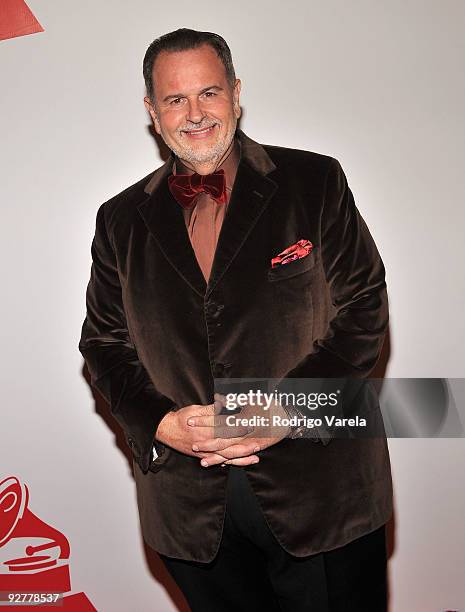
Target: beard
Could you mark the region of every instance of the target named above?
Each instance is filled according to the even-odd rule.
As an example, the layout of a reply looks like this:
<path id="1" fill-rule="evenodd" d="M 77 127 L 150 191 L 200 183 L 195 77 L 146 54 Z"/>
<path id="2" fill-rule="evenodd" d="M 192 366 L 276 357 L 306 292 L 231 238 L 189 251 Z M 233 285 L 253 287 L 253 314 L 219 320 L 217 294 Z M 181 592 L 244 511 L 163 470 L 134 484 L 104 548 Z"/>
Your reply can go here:
<path id="1" fill-rule="evenodd" d="M 222 136 L 208 148 L 197 148 L 193 144 L 176 141 L 177 142 L 168 142 L 162 133 L 162 137 L 165 143 L 174 153 L 180 159 L 193 165 L 198 164 L 203 164 L 207 163 L 212 164 L 220 161 L 228 149 L 234 137 L 237 122 L 235 122 L 227 133 Z M 182 133 L 182 129 L 177 131 L 180 136 L 180 140 L 189 138 Z M 204 129 L 215 124 L 211 123 L 208 125 L 200 126 L 195 129 Z M 222 124 L 216 121 L 219 130 Z"/>

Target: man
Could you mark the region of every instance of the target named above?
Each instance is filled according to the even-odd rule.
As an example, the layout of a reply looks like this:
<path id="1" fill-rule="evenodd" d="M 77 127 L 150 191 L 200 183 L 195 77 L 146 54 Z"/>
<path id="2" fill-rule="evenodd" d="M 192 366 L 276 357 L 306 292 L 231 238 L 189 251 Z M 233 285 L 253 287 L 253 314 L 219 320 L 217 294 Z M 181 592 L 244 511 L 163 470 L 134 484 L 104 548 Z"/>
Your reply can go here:
<path id="1" fill-rule="evenodd" d="M 241 610 L 381 611 L 386 609 L 386 558 L 384 526 L 392 514 L 392 488 L 387 444 L 385 438 L 341 439 L 320 429 L 312 441 L 296 426 L 283 426 L 276 431 L 239 425 L 228 430 L 223 412 L 224 396 L 215 393 L 215 379 L 366 378 L 377 362 L 388 323 L 388 308 L 383 264 L 369 232 L 354 203 L 343 171 L 336 159 L 320 154 L 257 144 L 237 128 L 241 82 L 235 75 L 227 43 L 217 34 L 180 29 L 152 42 L 143 60 L 147 94 L 144 100 L 155 129 L 173 153 L 163 166 L 99 207 L 92 249 L 93 263 L 87 294 L 87 313 L 79 346 L 96 387 L 108 401 L 134 455 L 134 473 L 144 540 L 159 553 L 195 612 Z M 293 415 L 292 407 L 282 407 L 278 400 L 271 408 L 274 415 Z"/>

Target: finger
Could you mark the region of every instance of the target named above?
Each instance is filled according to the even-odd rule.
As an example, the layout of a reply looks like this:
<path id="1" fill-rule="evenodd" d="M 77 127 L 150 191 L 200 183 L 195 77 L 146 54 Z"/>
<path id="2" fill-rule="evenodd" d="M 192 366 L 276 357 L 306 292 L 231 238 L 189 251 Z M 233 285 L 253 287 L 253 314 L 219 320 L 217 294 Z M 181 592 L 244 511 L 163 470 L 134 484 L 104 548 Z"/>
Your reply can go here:
<path id="1" fill-rule="evenodd" d="M 213 403 L 214 409 L 214 414 L 220 414 L 225 404 L 225 398 L 219 394 L 215 392 L 214 397 L 215 399 Z"/>
<path id="2" fill-rule="evenodd" d="M 216 420 L 220 418 L 219 415 L 210 414 L 208 415 L 194 415 L 190 416 L 187 420 L 187 424 L 191 426 L 200 427 L 198 426 L 207 427 L 214 427 L 221 424 Z"/>
<path id="3" fill-rule="evenodd" d="M 217 401 L 224 405 L 226 404 L 226 396 L 220 393 L 214 393 L 214 397 L 215 401 Z"/>
<path id="4" fill-rule="evenodd" d="M 255 431 L 253 427 L 238 425 L 231 426 L 226 424 L 224 425 L 218 425 L 213 428 L 213 437 L 219 439 L 226 439 L 230 441 L 236 438 L 239 440 L 243 440 L 249 436 Z"/>
<path id="5" fill-rule="evenodd" d="M 260 444 L 255 440 L 251 438 L 250 442 L 244 443 L 244 437 L 237 437 L 235 438 L 212 438 L 204 440 L 200 440 L 193 443 L 192 448 L 193 451 L 211 451 L 209 452 L 221 451 L 229 449 L 228 453 L 236 451 L 244 455 L 247 454 L 247 455 L 260 450 Z"/>
<path id="6" fill-rule="evenodd" d="M 191 427 L 209 427 L 214 428 L 214 438 L 228 438 L 244 436 L 253 432 L 255 427 L 243 425 L 228 424 L 227 415 L 213 415 L 203 416 L 195 415 L 187 418 L 187 425 Z"/>
<path id="7" fill-rule="evenodd" d="M 208 467 L 214 465 L 225 463 L 227 459 L 221 455 L 214 453 L 209 453 L 208 456 L 202 458 L 200 462 L 202 467 Z"/>
<path id="8" fill-rule="evenodd" d="M 224 464 L 229 460 L 221 455 L 215 454 L 210 454 L 212 455 L 206 458 L 202 458 L 201 463 L 200 461 L 202 467 L 209 467 L 213 465 Z M 253 462 L 257 462 L 252 459 L 260 460 L 255 454 L 250 456 L 241 458 L 242 459 L 249 460 Z M 238 463 L 235 465 L 247 465 L 247 463 Z M 239 458 L 235 458 L 232 460 L 238 460 Z"/>
<path id="9" fill-rule="evenodd" d="M 217 453 L 198 452 L 193 455 L 201 459 L 206 458 L 207 460 L 213 457 L 222 457 L 222 461 L 223 463 L 228 460 L 227 458 Z"/>
<path id="10" fill-rule="evenodd" d="M 259 462 L 260 460 L 259 456 L 254 455 L 253 455 L 246 457 L 242 457 L 233 459 L 229 459 L 225 461 L 223 465 L 235 465 L 242 466 L 251 465 Z"/>
<path id="11" fill-rule="evenodd" d="M 234 459 L 239 457 L 243 457 L 250 456 L 255 453 L 259 452 L 260 446 L 255 443 L 249 446 L 242 444 L 236 444 L 220 449 L 218 452 L 227 459 Z"/>

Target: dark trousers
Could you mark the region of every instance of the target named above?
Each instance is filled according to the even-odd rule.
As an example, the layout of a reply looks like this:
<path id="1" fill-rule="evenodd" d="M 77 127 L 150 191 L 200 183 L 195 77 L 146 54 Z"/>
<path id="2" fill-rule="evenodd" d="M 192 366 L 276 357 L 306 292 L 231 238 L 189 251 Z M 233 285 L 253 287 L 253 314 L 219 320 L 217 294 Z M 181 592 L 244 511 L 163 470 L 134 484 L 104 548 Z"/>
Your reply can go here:
<path id="1" fill-rule="evenodd" d="M 294 557 L 282 548 L 268 527 L 243 468 L 230 465 L 227 490 L 225 525 L 219 551 L 214 560 L 208 564 L 175 559 L 159 555 L 186 598 L 193 612 L 253 612 L 264 610 L 272 612 L 387 612 L 385 526 L 340 548 L 306 557 Z"/>

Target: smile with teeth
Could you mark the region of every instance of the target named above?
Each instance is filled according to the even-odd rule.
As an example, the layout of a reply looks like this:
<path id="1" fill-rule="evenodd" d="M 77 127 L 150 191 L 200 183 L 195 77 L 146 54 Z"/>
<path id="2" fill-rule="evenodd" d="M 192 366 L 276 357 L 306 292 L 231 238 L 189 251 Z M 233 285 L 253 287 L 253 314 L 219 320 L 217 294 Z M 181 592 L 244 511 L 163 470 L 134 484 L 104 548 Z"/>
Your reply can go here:
<path id="1" fill-rule="evenodd" d="M 205 128 L 201 130 L 185 131 L 184 133 L 188 136 L 192 138 L 201 138 L 209 135 L 214 128 L 216 124 L 214 124 L 214 125 L 207 128 Z"/>

